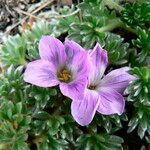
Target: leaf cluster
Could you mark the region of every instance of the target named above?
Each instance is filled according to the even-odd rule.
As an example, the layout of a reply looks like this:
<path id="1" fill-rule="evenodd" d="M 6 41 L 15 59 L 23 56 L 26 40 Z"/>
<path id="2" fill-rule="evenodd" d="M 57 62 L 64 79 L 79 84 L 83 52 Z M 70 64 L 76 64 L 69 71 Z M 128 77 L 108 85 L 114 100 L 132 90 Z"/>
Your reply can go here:
<path id="1" fill-rule="evenodd" d="M 140 50 L 138 54 L 137 59 L 140 63 L 145 62 L 148 66 L 150 63 L 149 64 L 150 56 L 150 29 L 145 29 L 139 28 L 137 29 L 138 33 L 138 38 L 135 40 L 133 40 L 133 45 L 134 43 L 135 47 L 139 48 Z"/>
<path id="2" fill-rule="evenodd" d="M 150 71 L 148 67 L 143 67 L 139 68 L 135 67 L 131 72 L 133 74 L 138 78 L 126 89 L 126 93 L 129 94 L 128 99 L 129 102 L 133 104 L 134 108 L 133 113 L 128 125 L 129 126 L 128 131 L 128 132 L 132 132 L 137 126 L 138 128 L 137 132 L 141 139 L 142 138 L 150 135 L 150 118 L 149 114 L 150 110 Z"/>
<path id="3" fill-rule="evenodd" d="M 4 41 L 5 44 L 1 47 L 0 52 L 1 61 L 7 66 L 10 66 L 12 64 L 16 65 L 19 64 L 24 64 L 25 60 L 25 56 L 26 48 L 27 45 L 24 39 L 24 38 L 19 35 L 14 35 L 16 36 L 9 36 L 6 41 Z"/>
<path id="4" fill-rule="evenodd" d="M 125 5 L 125 9 L 122 12 L 121 17 L 122 15 L 122 20 L 128 25 L 136 27 L 137 26 L 142 26 L 140 27 L 146 26 L 146 23 L 147 25 L 150 21 L 150 3 L 149 1 L 145 2 L 147 1 L 144 2 L 143 0 L 143 3 L 140 3 L 136 2 L 132 4 L 129 4 L 129 3 Z"/>
<path id="5" fill-rule="evenodd" d="M 1 144 L 5 144 L 4 147 L 13 150 L 28 149 L 28 145 L 27 144 L 25 141 L 27 140 L 28 136 L 27 132 L 30 128 L 29 123 L 30 125 L 31 119 L 31 118 L 25 105 L 21 102 L 19 102 L 15 104 L 13 102 L 9 101 L 6 101 L 1 104 L 0 115 L 0 142 Z"/>

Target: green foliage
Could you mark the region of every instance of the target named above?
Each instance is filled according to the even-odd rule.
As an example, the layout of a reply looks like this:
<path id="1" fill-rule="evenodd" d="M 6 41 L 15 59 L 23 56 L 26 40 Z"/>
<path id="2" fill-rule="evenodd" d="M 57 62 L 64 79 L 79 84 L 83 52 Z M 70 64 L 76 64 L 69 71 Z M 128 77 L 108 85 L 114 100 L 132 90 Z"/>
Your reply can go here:
<path id="1" fill-rule="evenodd" d="M 141 105 L 141 103 L 147 105 L 145 104 L 149 105 L 150 88 L 150 71 L 148 67 L 144 67 L 140 68 L 135 67 L 132 71 L 131 73 L 135 75 L 137 77 L 137 81 L 136 79 L 127 89 L 126 92 L 129 94 L 128 99 L 130 101 L 132 101 L 136 103 L 140 103 Z"/>
<path id="2" fill-rule="evenodd" d="M 98 2 L 94 3 L 90 1 L 86 1 L 78 5 L 78 7 L 81 9 L 81 12 L 83 15 L 81 19 L 81 22 L 79 22 L 71 24 L 71 30 L 67 31 L 69 32 L 68 38 L 72 39 L 78 42 L 84 46 L 86 48 L 91 48 L 94 46 L 95 42 L 99 42 L 103 45 L 104 44 L 104 40 L 107 34 L 106 32 L 109 31 L 110 28 L 113 28 L 113 25 L 117 23 L 118 25 L 118 21 L 114 20 L 116 19 L 115 13 L 113 12 L 108 11 L 103 5 L 101 2 L 102 1 L 96 1 Z M 106 28 L 104 27 L 107 26 Z M 95 11 L 96 10 L 98 11 Z M 102 15 L 99 15 L 100 14 Z"/>
<path id="3" fill-rule="evenodd" d="M 138 55 L 138 61 L 142 62 L 145 61 L 149 56 L 150 58 L 150 29 L 145 30 L 145 29 L 138 28 L 138 38 L 135 40 L 133 40 L 133 44 L 138 48 L 140 48 L 140 51 Z"/>
<path id="4" fill-rule="evenodd" d="M 64 34 L 62 33 L 67 33 L 70 29 L 70 25 L 75 22 L 79 22 L 79 18 L 77 14 L 73 14 L 75 15 L 72 15 L 68 17 L 63 17 L 59 19 L 54 19 L 51 24 L 54 26 L 53 31 L 59 35 Z M 59 12 L 61 16 L 64 16 L 72 13 L 76 10 L 75 9 L 74 7 L 70 8 L 68 7 L 64 7 L 60 9 Z"/>
<path id="5" fill-rule="evenodd" d="M 127 56 L 129 44 L 127 43 L 123 43 L 124 40 L 125 39 L 121 38 L 121 36 L 113 34 L 109 34 L 105 40 L 105 44 L 104 48 L 108 51 L 109 61 L 112 64 L 120 64 L 118 65 L 122 64 L 127 63 Z"/>
<path id="6" fill-rule="evenodd" d="M 61 147 L 61 145 L 58 139 L 56 139 L 56 133 L 57 135 L 61 124 L 65 123 L 62 117 L 55 118 L 51 116 L 51 115 L 46 112 L 43 111 L 39 112 L 33 116 L 36 120 L 33 121 L 31 125 L 32 129 L 31 131 L 32 137 L 34 134 L 34 143 L 38 146 L 36 147 L 40 147 L 40 149 L 50 149 L 48 148 L 56 149 L 60 149 Z"/>
<path id="7" fill-rule="evenodd" d="M 114 11 L 111 12 L 106 9 L 101 1 L 97 1 L 96 3 L 91 1 L 86 1 L 78 5 L 81 10 L 81 13 L 83 13 L 82 21 L 80 22 L 75 22 L 70 25 L 71 29 L 67 31 L 69 32 L 68 38 L 76 41 L 87 49 L 93 48 L 93 47 L 97 41 L 98 42 L 102 45 L 104 45 L 104 48 L 108 51 L 110 63 L 115 64 L 123 64 L 127 62 L 127 52 L 129 44 L 127 43 L 121 43 L 123 42 L 123 38 L 122 38 L 118 35 L 108 33 L 109 30 L 113 29 L 114 26 L 120 24 L 120 20 L 114 18 L 116 18 Z M 94 10 L 99 10 L 97 11 Z"/>
<path id="8" fill-rule="evenodd" d="M 25 62 L 25 54 L 27 46 L 25 41 L 24 38 L 18 35 L 14 36 L 9 36 L 5 43 L 1 48 L 0 51 L 0 55 L 2 63 L 7 66 L 10 66 L 11 64 L 16 65 L 24 64 Z"/>
<path id="9" fill-rule="evenodd" d="M 14 105 L 14 103 L 10 101 L 6 101 L 1 104 L 0 115 L 0 143 L 3 144 L 4 144 L 11 148 L 9 149 L 16 150 L 23 150 L 28 149 L 28 145 L 24 142 L 27 140 L 28 136 L 27 132 L 30 128 L 29 125 L 31 121 L 31 117 L 28 114 L 27 108 L 26 108 L 25 104 L 21 103 L 22 102 L 16 103 Z"/>
<path id="10" fill-rule="evenodd" d="M 81 44 L 86 48 L 92 48 L 97 40 L 97 42 L 105 43 L 104 42 L 104 38 L 106 37 L 105 33 L 101 32 L 98 32 L 95 30 L 96 26 L 102 26 L 104 25 L 99 25 L 104 21 L 100 21 L 99 20 L 99 24 L 97 24 L 98 22 L 94 22 L 97 20 L 93 18 L 91 18 L 90 22 L 80 23 L 75 23 L 71 25 L 71 30 L 69 32 L 68 38 L 73 40 L 75 41 L 79 41 L 79 44 Z"/>
<path id="11" fill-rule="evenodd" d="M 74 146 L 75 146 L 74 144 L 75 136 L 79 135 L 80 131 L 81 132 L 76 126 L 76 125 L 70 116 L 57 116 L 55 117 L 46 112 L 42 111 L 40 112 L 39 112 L 33 116 L 34 118 L 34 122 L 32 122 L 31 127 L 32 127 L 31 134 L 34 137 L 33 140 L 37 147 L 38 147 L 41 149 L 50 149 L 48 148 L 55 149 L 69 149 L 71 145 Z"/>
<path id="12" fill-rule="evenodd" d="M 28 97 L 28 103 L 31 105 L 35 105 L 35 106 L 37 109 L 42 108 L 44 108 L 47 104 L 51 98 L 50 97 L 56 96 L 57 92 L 57 90 L 53 88 L 49 88 L 45 89 L 38 87 L 32 86 L 28 85 L 30 86 L 27 86 L 25 90 L 26 94 Z M 52 106 L 54 100 L 54 99 L 53 98 L 50 102 Z"/>
<path id="13" fill-rule="evenodd" d="M 119 150 L 123 149 L 121 147 L 121 143 L 123 143 L 123 140 L 119 137 L 113 135 L 109 135 L 101 134 L 102 135 L 95 134 L 97 135 L 93 134 L 95 135 L 89 134 L 85 135 L 83 135 L 79 138 L 77 140 L 78 144 L 78 148 L 76 149 L 81 150 L 85 149 L 92 150 L 101 150 L 99 149 L 106 150 Z"/>
<path id="14" fill-rule="evenodd" d="M 128 25 L 136 27 L 137 26 L 145 26 L 147 22 L 148 24 L 150 21 L 150 2 L 146 1 L 148 2 L 144 2 L 140 4 L 141 3 L 126 4 L 125 8 L 126 9 L 122 11 L 122 20 Z"/>
<path id="15" fill-rule="evenodd" d="M 24 36 L 27 41 L 28 39 L 28 42 L 33 42 L 38 39 L 40 39 L 43 35 L 47 35 L 51 34 L 52 27 L 51 26 L 49 22 L 42 20 L 43 21 L 38 21 L 35 23 L 33 25 L 31 30 L 28 30 L 23 33 L 23 37 Z"/>
<path id="16" fill-rule="evenodd" d="M 94 119 L 92 126 L 93 131 L 96 127 L 97 129 L 97 125 L 100 129 L 104 129 L 103 128 L 105 129 L 107 133 L 111 134 L 121 129 L 122 127 L 122 121 L 128 121 L 128 119 L 126 115 L 126 114 L 121 115 L 123 116 L 114 115 L 108 116 L 97 114 L 95 118 Z"/>
<path id="17" fill-rule="evenodd" d="M 24 31 L 26 32 L 22 33 L 22 35 L 24 39 L 27 44 L 27 52 L 28 56 L 27 58 L 31 60 L 39 59 L 39 52 L 38 45 L 39 41 L 43 35 L 51 35 L 52 31 L 52 27 L 50 23 L 47 21 L 43 21 L 43 20 L 41 21 L 37 21 L 37 22 L 33 24 L 31 31 L 30 30 Z"/>
<path id="18" fill-rule="evenodd" d="M 128 131 L 129 133 L 133 131 L 136 127 L 138 128 L 137 132 L 141 139 L 147 134 L 150 135 L 150 119 L 149 114 L 150 110 L 150 106 L 144 106 L 146 105 L 142 106 L 142 105 L 137 108 L 135 108 L 134 114 L 129 122 L 128 126 L 129 126 L 127 133 Z"/>
<path id="19" fill-rule="evenodd" d="M 136 80 L 126 89 L 126 93 L 128 93 L 129 94 L 128 99 L 129 102 L 130 100 L 133 104 L 135 108 L 134 109 L 131 120 L 129 122 L 129 127 L 128 132 L 132 132 L 137 126 L 138 128 L 137 132 L 141 139 L 142 138 L 143 138 L 146 133 L 147 132 L 150 136 L 150 118 L 149 114 L 150 110 L 150 69 L 145 67 L 141 67 L 143 68 L 134 68 L 132 71 L 132 75 L 133 73 L 136 77 L 137 75 L 137 80 Z"/>
<path id="20" fill-rule="evenodd" d="M 15 102 L 17 102 L 18 100 L 18 102 L 22 100 L 22 102 L 24 98 L 23 94 L 23 90 L 25 85 L 23 79 L 22 70 L 23 72 L 23 67 L 21 66 L 17 67 L 16 69 L 11 65 L 2 76 L 0 82 L 0 100 L 3 101 L 5 99 L 11 100 Z"/>

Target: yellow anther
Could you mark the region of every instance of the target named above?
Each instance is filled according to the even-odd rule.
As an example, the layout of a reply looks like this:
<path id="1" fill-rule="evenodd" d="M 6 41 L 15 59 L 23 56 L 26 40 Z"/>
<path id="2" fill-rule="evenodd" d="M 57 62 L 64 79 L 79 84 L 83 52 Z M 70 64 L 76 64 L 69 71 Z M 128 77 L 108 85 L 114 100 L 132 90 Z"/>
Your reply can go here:
<path id="1" fill-rule="evenodd" d="M 58 79 L 63 82 L 69 82 L 71 79 L 71 75 L 69 71 L 65 69 L 61 70 L 58 74 Z"/>

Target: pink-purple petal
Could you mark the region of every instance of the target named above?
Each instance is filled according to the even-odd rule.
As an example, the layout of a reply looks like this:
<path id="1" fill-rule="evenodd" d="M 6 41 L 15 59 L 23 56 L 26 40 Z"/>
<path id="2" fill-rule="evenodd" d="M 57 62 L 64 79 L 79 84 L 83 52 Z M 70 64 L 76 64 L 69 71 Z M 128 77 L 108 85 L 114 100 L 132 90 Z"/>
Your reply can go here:
<path id="1" fill-rule="evenodd" d="M 120 94 L 116 91 L 110 88 L 101 88 L 99 92 L 100 97 L 100 101 L 99 106 L 97 110 L 100 113 L 106 115 L 116 114 L 121 115 L 124 111 L 125 101 L 122 95 Z"/>
<path id="2" fill-rule="evenodd" d="M 87 85 L 87 80 L 84 76 L 83 74 L 83 77 L 79 78 L 79 77 L 75 79 L 76 80 L 69 83 L 65 83 L 61 82 L 60 85 L 60 89 L 62 94 L 72 99 L 73 100 L 77 100 L 75 101 L 79 100 L 83 100 L 82 99 L 84 96 L 84 92 Z"/>
<path id="3" fill-rule="evenodd" d="M 66 61 L 66 55 L 63 43 L 57 39 L 53 37 L 49 36 L 43 36 L 40 41 L 39 44 L 39 51 L 41 59 L 47 60 L 54 64 L 54 66 L 56 66 L 58 68 L 64 66 Z"/>
<path id="4" fill-rule="evenodd" d="M 27 67 L 24 74 L 24 80 L 27 82 L 37 86 L 44 87 L 48 87 L 55 86 L 59 84 L 59 81 L 57 80 L 56 73 L 56 69 L 49 61 L 43 60 L 38 60 L 28 63 Z"/>
<path id="5" fill-rule="evenodd" d="M 94 116 L 99 105 L 99 96 L 97 92 L 91 90 L 87 90 L 85 96 L 83 100 L 79 101 L 72 101 L 71 107 L 71 111 L 72 115 L 76 122 L 82 126 L 86 126 L 86 125 L 90 124 L 93 119 Z"/>
<path id="6" fill-rule="evenodd" d="M 89 84 L 99 84 L 100 81 L 102 76 L 103 76 L 103 75 L 108 63 L 108 58 L 106 50 L 105 50 L 100 46 L 101 45 L 97 43 L 93 50 L 94 51 L 91 51 L 89 52 L 90 60 L 89 59 L 90 63 L 90 67 L 89 80 Z"/>
<path id="7" fill-rule="evenodd" d="M 69 83 L 65 83 L 61 82 L 60 85 L 60 89 L 63 95 L 64 95 L 74 100 L 81 99 L 83 98 L 84 92 L 85 89 L 87 85 L 88 75 L 88 67 L 89 69 L 88 62 L 88 57 L 87 53 L 81 46 L 76 43 L 72 41 L 67 40 L 65 43 L 65 49 L 67 57 L 66 65 L 67 69 L 69 69 L 72 75 L 72 81 Z"/>
<path id="8" fill-rule="evenodd" d="M 65 40 L 65 49 L 67 57 L 67 65 L 71 71 L 72 70 L 75 73 L 79 72 L 81 73 L 85 73 L 83 72 L 87 71 L 87 59 L 88 61 L 87 57 L 88 55 L 86 51 L 78 44 L 76 42 L 67 40 L 66 42 Z"/>
<path id="9" fill-rule="evenodd" d="M 129 84 L 132 81 L 136 79 L 133 75 L 131 75 L 126 71 L 129 71 L 130 68 L 128 67 L 122 67 L 124 68 L 117 69 L 112 71 L 105 76 L 102 80 L 100 86 L 104 87 L 108 87 L 113 89 L 119 92 L 120 93 L 122 93 Z"/>

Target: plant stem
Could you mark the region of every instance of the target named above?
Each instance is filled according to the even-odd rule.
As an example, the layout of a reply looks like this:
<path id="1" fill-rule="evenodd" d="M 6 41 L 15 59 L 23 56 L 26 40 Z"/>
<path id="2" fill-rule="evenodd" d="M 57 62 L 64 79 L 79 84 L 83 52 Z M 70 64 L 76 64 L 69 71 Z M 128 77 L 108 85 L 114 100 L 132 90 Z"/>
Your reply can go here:
<path id="1" fill-rule="evenodd" d="M 79 12 L 81 11 L 78 9 L 73 12 L 69 14 L 65 15 L 54 15 L 48 17 L 50 18 L 64 18 L 72 16 L 78 13 Z"/>
<path id="2" fill-rule="evenodd" d="M 134 29 L 130 27 L 125 25 L 122 21 L 118 19 L 113 19 L 115 20 L 111 20 L 113 21 L 111 22 L 107 25 L 100 28 L 96 28 L 95 31 L 98 32 L 107 32 L 119 27 L 124 29 L 130 32 L 132 32 L 132 33 L 137 35 L 137 31 Z"/>
<path id="3" fill-rule="evenodd" d="M 81 23 L 83 21 L 82 16 L 81 9 L 79 12 L 79 17 Z M 80 4 L 80 0 L 77 0 L 78 6 Z"/>
<path id="4" fill-rule="evenodd" d="M 122 25 L 120 27 L 124 29 L 137 35 L 138 35 L 137 31 L 134 29 L 128 26 L 126 26 L 126 25 L 122 23 Z"/>
<path id="5" fill-rule="evenodd" d="M 121 12 L 124 8 L 112 0 L 104 0 L 104 4 L 107 5 L 110 9 L 114 9 L 119 12 Z"/>
<path id="6" fill-rule="evenodd" d="M 41 19 L 39 20 L 43 19 L 32 14 L 22 10 L 18 9 L 20 8 L 15 8 L 13 9 L 19 13 L 21 13 L 27 16 L 32 17 L 36 19 Z"/>
<path id="7" fill-rule="evenodd" d="M 111 20 L 113 21 L 109 24 L 100 28 L 96 28 L 95 31 L 98 32 L 105 32 L 110 31 L 116 28 L 121 26 L 122 24 L 122 22 L 120 20 L 116 19 L 115 20 Z"/>

